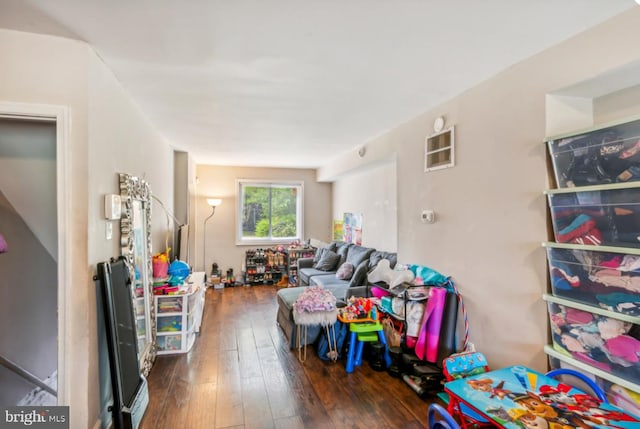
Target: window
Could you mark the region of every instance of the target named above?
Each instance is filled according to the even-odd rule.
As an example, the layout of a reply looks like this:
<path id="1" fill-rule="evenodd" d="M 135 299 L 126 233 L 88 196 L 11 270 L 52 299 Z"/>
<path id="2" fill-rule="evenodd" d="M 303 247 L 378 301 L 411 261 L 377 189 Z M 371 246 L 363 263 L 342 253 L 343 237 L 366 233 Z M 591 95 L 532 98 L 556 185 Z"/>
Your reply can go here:
<path id="1" fill-rule="evenodd" d="M 303 186 L 301 182 L 278 182 L 238 180 L 238 211 L 237 244 L 256 244 L 287 243 L 296 239 L 301 240 L 302 236 L 302 200 Z"/>
<path id="2" fill-rule="evenodd" d="M 427 138 L 425 142 L 425 172 L 452 167 L 454 166 L 454 127 L 450 128 L 437 133 Z"/>

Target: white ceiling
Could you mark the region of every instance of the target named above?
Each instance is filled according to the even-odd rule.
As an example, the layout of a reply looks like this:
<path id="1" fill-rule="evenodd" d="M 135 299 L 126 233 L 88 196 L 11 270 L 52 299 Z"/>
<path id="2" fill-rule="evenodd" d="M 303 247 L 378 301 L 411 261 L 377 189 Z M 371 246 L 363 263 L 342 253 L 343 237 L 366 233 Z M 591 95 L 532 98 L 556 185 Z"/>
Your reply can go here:
<path id="1" fill-rule="evenodd" d="M 505 68 L 637 5 L 631 0 L 234 0 L 0 0 L 0 27 L 78 38 L 90 42 L 155 126 L 176 149 L 190 152 L 197 163 L 229 165 L 314 168 L 325 164 L 338 154 L 351 150 L 486 79 Z"/>

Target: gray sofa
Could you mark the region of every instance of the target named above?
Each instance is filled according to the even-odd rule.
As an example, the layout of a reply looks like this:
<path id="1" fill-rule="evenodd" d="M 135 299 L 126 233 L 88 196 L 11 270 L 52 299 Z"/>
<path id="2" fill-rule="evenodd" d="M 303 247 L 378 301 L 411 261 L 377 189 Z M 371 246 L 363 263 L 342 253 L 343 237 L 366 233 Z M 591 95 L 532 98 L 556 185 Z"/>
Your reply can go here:
<path id="1" fill-rule="evenodd" d="M 299 286 L 279 290 L 276 297 L 278 305 L 277 321 L 289 341 L 291 349 L 295 347 L 297 343 L 295 324 L 292 309 L 293 305 L 301 293 L 309 286 L 320 285 L 333 293 L 337 300 L 339 307 L 344 305 L 350 296 L 366 296 L 368 291 L 367 284 L 367 274 L 375 268 L 380 260 L 385 259 L 389 260 L 392 269 L 397 263 L 397 254 L 393 252 L 387 252 L 343 242 L 332 242 L 325 248 L 318 249 L 314 258 L 304 258 L 298 259 L 298 278 Z M 339 258 L 332 270 L 323 270 L 317 268 L 322 260 L 322 255 L 328 251 L 338 254 Z M 354 268 L 352 276 L 348 279 L 339 279 L 336 275 L 344 264 L 351 264 Z M 307 345 L 315 341 L 320 332 L 320 327 L 309 327 L 306 341 Z M 305 341 L 300 342 L 304 346 Z"/>

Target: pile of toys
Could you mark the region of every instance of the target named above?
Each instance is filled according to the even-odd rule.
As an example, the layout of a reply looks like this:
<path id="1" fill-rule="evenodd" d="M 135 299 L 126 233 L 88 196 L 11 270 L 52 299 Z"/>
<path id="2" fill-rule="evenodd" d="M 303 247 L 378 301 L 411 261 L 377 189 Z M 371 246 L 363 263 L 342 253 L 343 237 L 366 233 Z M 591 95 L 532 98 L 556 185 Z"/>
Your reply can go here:
<path id="1" fill-rule="evenodd" d="M 369 318 L 373 320 L 377 320 L 377 313 L 375 305 L 371 299 L 352 296 L 347 300 L 347 306 L 340 309 L 340 319 L 347 321 Z"/>

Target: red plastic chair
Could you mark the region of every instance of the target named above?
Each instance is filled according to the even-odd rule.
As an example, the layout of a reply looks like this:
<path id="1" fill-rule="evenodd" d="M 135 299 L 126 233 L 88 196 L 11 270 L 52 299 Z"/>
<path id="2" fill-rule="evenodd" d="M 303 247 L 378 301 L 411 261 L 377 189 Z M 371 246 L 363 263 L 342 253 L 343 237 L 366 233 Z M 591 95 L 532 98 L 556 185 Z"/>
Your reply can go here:
<path id="1" fill-rule="evenodd" d="M 479 352 L 461 352 L 463 353 L 454 354 L 443 360 L 443 371 L 446 381 L 451 381 L 490 371 L 485 355 Z M 447 411 L 459 421 L 462 428 L 467 429 L 471 428 L 490 427 L 494 426 L 485 417 L 477 413 L 466 405 L 450 395 L 449 399 Z"/>

